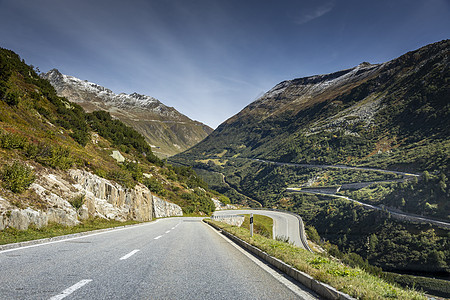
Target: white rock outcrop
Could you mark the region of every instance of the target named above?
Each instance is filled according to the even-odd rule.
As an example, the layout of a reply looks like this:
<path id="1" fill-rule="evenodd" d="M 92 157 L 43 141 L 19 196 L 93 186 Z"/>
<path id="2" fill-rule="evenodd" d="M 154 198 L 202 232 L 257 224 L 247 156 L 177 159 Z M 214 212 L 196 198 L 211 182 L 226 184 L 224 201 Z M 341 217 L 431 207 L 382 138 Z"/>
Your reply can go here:
<path id="1" fill-rule="evenodd" d="M 219 200 L 215 198 L 211 198 L 211 199 L 214 203 L 215 207 L 215 210 L 223 210 L 234 209 L 238 209 L 238 207 L 234 205 L 230 204 L 225 204 Z"/>
<path id="2" fill-rule="evenodd" d="M 47 203 L 47 209 L 39 210 L 30 208 L 20 209 L 13 206 L 5 199 L 0 197 L 0 231 L 10 226 L 20 230 L 25 230 L 31 225 L 39 227 L 47 226 L 50 221 L 68 226 L 73 226 L 79 224 L 81 220 L 91 217 L 98 217 L 123 221 L 127 220 L 148 221 L 158 217 L 183 216 L 181 207 L 152 195 L 148 188 L 140 183 L 131 189 L 126 189 L 118 184 L 83 170 L 73 169 L 66 173 L 50 172 L 44 169 L 37 174 L 37 180 L 30 187 L 39 197 L 43 201 Z M 69 203 L 76 197 L 84 197 L 84 204 L 77 209 Z"/>
<path id="3" fill-rule="evenodd" d="M 156 218 L 166 217 L 173 216 L 183 216 L 182 209 L 177 205 L 173 203 L 168 202 L 159 198 L 155 196 L 153 196 L 153 203 L 155 215 Z"/>

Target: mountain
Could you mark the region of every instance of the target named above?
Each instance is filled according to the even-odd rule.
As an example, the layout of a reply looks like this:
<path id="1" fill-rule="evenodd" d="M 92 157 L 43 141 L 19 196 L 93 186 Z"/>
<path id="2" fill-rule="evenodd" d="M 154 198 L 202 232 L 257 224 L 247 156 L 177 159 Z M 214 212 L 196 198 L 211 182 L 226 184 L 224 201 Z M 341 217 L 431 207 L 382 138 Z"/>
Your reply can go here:
<path id="1" fill-rule="evenodd" d="M 88 112 L 99 110 L 108 111 L 114 117 L 134 128 L 145 137 L 148 143 L 153 146 L 153 151 L 161 157 L 167 157 L 183 151 L 189 148 L 205 138 L 208 134 L 212 132 L 211 128 L 201 122 L 195 121 L 180 113 L 174 107 L 168 107 L 155 98 L 135 93 L 131 94 L 120 93 L 116 94 L 110 90 L 97 84 L 66 75 L 60 73 L 56 68 L 40 76 L 49 80 L 56 90 L 59 96 L 66 97 L 67 99 L 80 105 Z"/>
<path id="2" fill-rule="evenodd" d="M 201 157 L 204 152 L 210 156 L 227 151 L 224 157 L 254 157 L 287 162 L 364 164 L 376 166 L 394 166 L 423 170 L 429 167 L 419 160 L 402 157 L 407 148 L 416 142 L 419 149 L 425 147 L 419 141 L 445 141 L 450 132 L 449 125 L 448 40 L 427 46 L 386 63 L 374 65 L 363 63 L 354 68 L 325 75 L 320 75 L 281 82 L 263 96 L 223 123 L 205 140 L 192 149 L 178 156 L 179 158 L 190 156 Z M 384 158 L 387 154 L 391 157 L 396 157 L 397 161 Z"/>
<path id="3" fill-rule="evenodd" d="M 450 196 L 450 114 L 450 40 L 444 40 L 407 53 L 388 62 L 378 64 L 362 63 L 356 67 L 328 74 L 283 81 L 221 125 L 203 141 L 190 149 L 171 158 L 172 163 L 191 166 L 206 180 L 210 187 L 229 196 L 232 202 L 294 211 L 300 214 L 308 226 L 313 226 L 322 237 L 336 245 L 344 252 L 354 252 L 383 269 L 404 272 L 440 272 L 449 276 L 450 254 L 442 245 L 449 245 L 448 230 L 425 224 L 413 224 L 392 218 L 385 209 L 371 210 L 342 198 L 306 193 L 289 193 L 286 188 L 317 187 L 336 191 L 343 196 L 393 211 L 415 214 L 450 222 Z M 398 174 L 388 171 L 402 171 L 420 175 L 402 179 Z M 339 190 L 345 183 L 354 188 Z M 353 183 L 368 182 L 358 188 Z M 368 167 L 387 171 L 372 171 Z M 350 168 L 344 166 L 356 166 L 360 169 Z M 425 239 L 429 247 L 424 249 Z M 367 246 L 372 239 L 373 245 Z"/>
<path id="4" fill-rule="evenodd" d="M 208 170 L 224 174 L 224 181 L 220 178 L 211 179 L 210 184 L 220 186 L 223 191 L 237 190 L 241 195 L 233 197 L 241 201 L 246 198 L 242 189 L 228 189 L 229 185 L 237 186 L 245 179 L 232 167 L 246 159 L 260 159 L 281 162 L 309 164 L 339 164 L 405 171 L 441 174 L 446 178 L 441 180 L 444 184 L 449 176 L 450 123 L 449 50 L 449 39 L 410 52 L 389 62 L 373 65 L 365 62 L 353 68 L 324 75 L 319 75 L 285 81 L 280 83 L 241 111 L 223 123 L 204 140 L 192 148 L 172 158 L 174 162 L 194 166 L 201 171 Z M 449 218 L 445 212 L 445 195 L 434 195 L 434 200 L 424 201 L 415 208 L 410 208 L 410 212 L 417 212 Z M 263 206 L 273 202 L 265 199 L 254 199 Z M 426 203 L 433 205 L 440 203 L 438 209 L 426 209 Z"/>
<path id="5" fill-rule="evenodd" d="M 53 223 L 71 226 L 100 219 L 121 221 L 130 220 L 147 221 L 157 217 L 180 215 L 184 213 L 206 215 L 215 209 L 213 198 L 227 199 L 207 189 L 206 184 L 189 168 L 169 165 L 155 156 L 142 135 L 104 111 L 85 112 L 81 106 L 57 95 L 49 81 L 38 76 L 33 67 L 28 65 L 13 51 L 0 48 L 0 231 L 14 232 L 33 226 L 40 228 Z M 164 108 L 156 102 L 148 100 L 147 106 Z M 167 108 L 168 114 L 173 110 Z"/>

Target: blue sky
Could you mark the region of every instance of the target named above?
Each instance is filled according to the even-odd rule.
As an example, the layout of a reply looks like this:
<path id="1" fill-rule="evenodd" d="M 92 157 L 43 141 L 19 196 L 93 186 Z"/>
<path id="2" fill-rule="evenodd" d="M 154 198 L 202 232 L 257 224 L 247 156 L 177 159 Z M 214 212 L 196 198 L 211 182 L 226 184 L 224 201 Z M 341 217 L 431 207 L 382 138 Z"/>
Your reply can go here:
<path id="1" fill-rule="evenodd" d="M 450 38 L 450 0 L 322 0 L 296 1 L 274 0 L 120 0 L 0 0 L 0 46 L 15 51 L 28 63 L 38 67 L 43 73 L 55 67 L 63 73 L 100 84 L 116 92 L 139 93 L 155 97 L 190 117 L 203 122 L 214 128 L 283 80 L 332 72 L 353 67 L 364 61 L 375 63 L 385 62 L 430 43 Z"/>

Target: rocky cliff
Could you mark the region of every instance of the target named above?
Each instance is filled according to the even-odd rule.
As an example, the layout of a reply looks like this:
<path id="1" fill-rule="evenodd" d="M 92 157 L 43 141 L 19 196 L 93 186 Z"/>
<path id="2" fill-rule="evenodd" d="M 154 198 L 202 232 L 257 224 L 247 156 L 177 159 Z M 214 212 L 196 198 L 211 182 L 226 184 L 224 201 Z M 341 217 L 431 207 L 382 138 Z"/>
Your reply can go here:
<path id="1" fill-rule="evenodd" d="M 106 88 L 91 82 L 86 81 L 70 76 L 61 74 L 58 70 L 54 69 L 40 76 L 50 81 L 59 95 L 79 104 L 87 111 L 102 110 L 108 111 L 113 116 L 128 125 L 134 128 L 144 136 L 149 144 L 153 147 L 153 151 L 163 157 L 170 156 L 183 151 L 203 140 L 208 134 L 212 132 L 211 128 L 200 122 L 192 120 L 179 112 L 175 108 L 166 106 L 158 100 L 152 97 L 138 94 L 137 93 L 129 94 L 122 93 L 116 94 Z"/>
<path id="2" fill-rule="evenodd" d="M 133 189 L 126 189 L 118 184 L 83 170 L 73 169 L 66 173 L 53 170 L 44 169 L 39 171 L 38 178 L 30 187 L 40 198 L 41 204 L 39 208 L 35 207 L 21 208 L 17 207 L 5 199 L 0 197 L 0 231 L 9 226 L 21 230 L 26 230 L 31 224 L 39 228 L 48 225 L 49 221 L 69 226 L 77 225 L 82 220 L 91 217 L 98 217 L 123 221 L 128 220 L 147 221 L 157 218 L 183 215 L 181 207 L 173 203 L 168 202 L 153 195 L 146 187 L 141 184 L 136 185 Z M 78 208 L 74 207 L 71 203 L 76 197 L 84 197 L 84 203 Z"/>

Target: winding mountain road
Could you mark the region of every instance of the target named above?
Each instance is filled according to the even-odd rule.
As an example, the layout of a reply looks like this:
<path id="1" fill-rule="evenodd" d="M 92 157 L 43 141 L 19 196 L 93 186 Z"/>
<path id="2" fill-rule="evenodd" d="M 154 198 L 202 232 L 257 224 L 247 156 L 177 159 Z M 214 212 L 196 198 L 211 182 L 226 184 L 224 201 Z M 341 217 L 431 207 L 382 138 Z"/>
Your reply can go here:
<path id="1" fill-rule="evenodd" d="M 324 193 L 312 191 L 305 191 L 294 189 L 289 189 L 288 187 L 287 192 L 296 192 L 314 194 L 326 196 L 330 196 L 343 199 L 354 202 L 366 208 L 371 209 L 382 211 L 385 211 L 390 213 L 392 217 L 394 217 L 398 219 L 410 221 L 414 222 L 429 223 L 442 227 L 449 228 L 450 230 L 450 223 L 436 220 L 417 215 L 397 211 L 385 206 L 378 206 L 365 203 L 345 196 L 334 194 L 328 193 Z"/>
<path id="2" fill-rule="evenodd" d="M 201 218 L 166 218 L 154 222 L 47 243 L 0 251 L 0 299 L 92 299 L 317 299 L 314 295 L 277 273 L 231 242 L 209 226 L 201 222 Z"/>
<path id="3" fill-rule="evenodd" d="M 249 159 L 252 160 L 267 163 L 278 165 L 282 166 L 283 165 L 299 167 L 308 168 L 317 168 L 328 169 L 332 168 L 337 169 L 347 169 L 352 170 L 371 171 L 387 173 L 395 174 L 404 176 L 405 177 L 420 177 L 420 175 L 411 173 L 396 171 L 386 170 L 374 168 L 364 167 L 360 167 L 341 165 L 332 165 L 310 164 L 304 164 L 290 163 L 276 162 L 267 160 L 257 159 Z"/>
<path id="4" fill-rule="evenodd" d="M 336 194 L 337 193 L 323 192 L 319 191 L 320 187 L 315 190 L 305 190 L 294 188 L 287 188 L 287 192 L 294 192 L 315 194 L 336 197 L 357 203 L 365 208 L 389 212 L 394 218 L 416 222 L 424 222 L 447 228 L 450 228 L 450 223 L 444 221 L 436 220 L 414 214 L 408 213 L 390 208 L 385 206 L 380 206 L 368 204 L 348 197 Z M 367 186 L 373 184 L 389 182 L 399 182 L 408 180 L 415 177 L 419 177 L 421 175 L 404 172 L 379 169 L 373 168 L 357 167 L 341 165 L 317 165 L 307 164 L 285 163 L 276 162 L 258 159 L 250 159 L 257 161 L 281 166 L 283 165 L 307 168 L 320 168 L 327 169 L 331 168 L 356 170 L 381 172 L 394 174 L 403 176 L 403 179 L 387 180 L 358 183 L 354 183 L 344 184 L 348 187 L 353 185 L 362 184 L 362 186 Z"/>
<path id="5" fill-rule="evenodd" d="M 290 242 L 297 246 L 305 249 L 309 249 L 303 231 L 303 224 L 299 218 L 293 214 L 285 212 L 269 210 L 227 210 L 215 211 L 213 215 L 220 216 L 233 216 L 247 214 L 257 214 L 267 216 L 273 219 L 273 237 L 288 237 Z"/>

